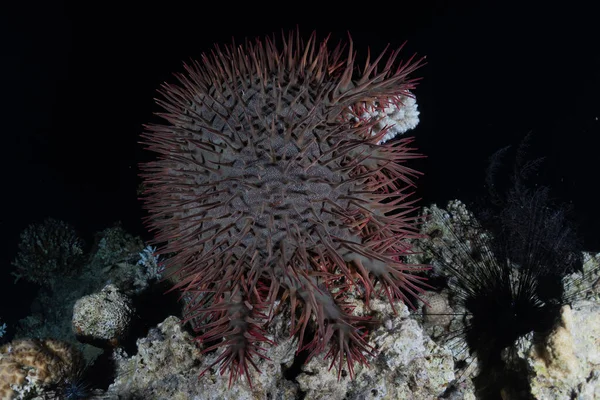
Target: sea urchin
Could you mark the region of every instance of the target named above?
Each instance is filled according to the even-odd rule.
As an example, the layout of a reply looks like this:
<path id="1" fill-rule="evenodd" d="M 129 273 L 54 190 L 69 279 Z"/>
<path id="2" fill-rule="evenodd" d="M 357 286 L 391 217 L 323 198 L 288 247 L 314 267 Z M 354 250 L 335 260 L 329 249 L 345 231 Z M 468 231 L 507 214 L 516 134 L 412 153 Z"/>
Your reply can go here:
<path id="1" fill-rule="evenodd" d="M 421 65 L 421 61 L 396 62 L 398 51 L 391 52 L 386 62 L 381 62 L 385 52 L 371 63 L 368 58 L 362 70 L 355 68 L 355 55 L 351 41 L 346 56 L 342 45 L 329 51 L 326 39 L 318 45 L 313 34 L 305 43 L 298 32 L 283 38 L 283 49 L 277 50 L 274 39 L 215 50 L 176 75 L 180 85 L 163 84 L 159 104 L 166 112 L 159 114 L 168 124 L 147 126 L 143 136 L 149 149 L 159 154 L 158 160 L 143 165 L 149 226 L 155 232 L 160 254 L 172 254 L 165 267 L 187 298 L 186 321 L 194 321 L 201 342 L 209 344 L 204 351 L 225 348 L 214 364 L 221 363 L 221 371 L 230 370 L 230 382 L 248 371 L 248 363 L 258 370 L 253 357 L 266 358 L 259 343 L 270 342 L 264 331 L 265 324 L 273 315 L 273 305 L 277 299 L 291 308 L 291 333 L 299 335 L 299 351 L 306 348 L 313 356 L 331 346 L 327 356 L 338 362 L 338 377 L 345 358 L 351 375 L 354 362 L 364 363 L 371 349 L 365 340 L 364 317 L 353 316 L 347 297 L 351 289 L 363 294 L 366 304 L 372 295 L 385 293 L 390 301 L 410 301 L 420 290 L 419 266 L 406 265 L 403 258 L 410 250 L 407 240 L 418 236 L 413 202 L 407 199 L 417 172 L 405 165 L 406 161 L 419 156 L 410 146 L 411 139 L 388 141 L 395 126 L 380 123 L 390 110 L 407 111 L 415 104 L 409 91 L 416 83 L 407 76 Z M 304 337 L 309 323 L 316 323 L 314 338 Z"/>

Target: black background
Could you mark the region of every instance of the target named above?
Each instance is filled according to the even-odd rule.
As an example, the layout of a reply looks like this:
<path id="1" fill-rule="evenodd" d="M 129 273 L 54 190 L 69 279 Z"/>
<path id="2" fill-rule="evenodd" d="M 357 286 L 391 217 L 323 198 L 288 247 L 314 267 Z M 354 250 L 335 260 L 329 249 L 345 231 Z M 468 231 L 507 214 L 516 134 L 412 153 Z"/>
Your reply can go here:
<path id="1" fill-rule="evenodd" d="M 331 31 L 333 43 L 351 33 L 357 50 L 364 55 L 368 46 L 377 53 L 389 42 L 394 49 L 407 40 L 402 58 L 415 54 L 427 56 L 427 65 L 414 74 L 423 78 L 416 91 L 422 121 L 414 132 L 419 150 L 428 156 L 417 165 L 425 174 L 418 183 L 422 204 L 458 198 L 468 200 L 481 192 L 487 159 L 499 147 L 518 143 L 530 130 L 533 134 L 532 153 L 548 156 L 540 179 L 554 188 L 553 196 L 571 205 L 586 249 L 600 251 L 597 162 L 600 127 L 600 36 L 594 10 L 572 1 L 550 5 L 540 2 L 511 3 L 430 1 L 356 2 L 311 4 L 295 2 L 262 3 L 206 2 L 86 2 L 34 1 L 0 10 L 2 129 L 0 161 L 2 170 L 0 280 L 0 318 L 10 324 L 27 314 L 34 286 L 21 282 L 14 286 L 10 274 L 21 230 L 50 216 L 72 223 L 89 243 L 93 234 L 120 220 L 128 231 L 150 239 L 141 222 L 144 213 L 137 198 L 138 162 L 151 159 L 138 142 L 143 123 L 156 122 L 153 98 L 160 83 L 173 80 L 171 73 L 182 71 L 182 62 L 195 59 L 218 43 L 222 44 L 291 30 L 297 26 L 306 37 L 315 29 L 321 38 Z"/>

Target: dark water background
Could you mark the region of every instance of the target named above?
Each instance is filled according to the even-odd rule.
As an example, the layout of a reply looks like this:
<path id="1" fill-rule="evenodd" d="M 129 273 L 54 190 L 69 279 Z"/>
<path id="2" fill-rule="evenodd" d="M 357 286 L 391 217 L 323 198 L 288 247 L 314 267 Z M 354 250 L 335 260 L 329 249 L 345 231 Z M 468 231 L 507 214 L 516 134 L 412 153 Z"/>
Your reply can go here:
<path id="1" fill-rule="evenodd" d="M 0 318 L 10 325 L 27 314 L 36 288 L 26 283 L 12 284 L 10 261 L 16 256 L 19 234 L 26 226 L 50 216 L 72 223 L 89 243 L 94 233 L 120 221 L 129 232 L 150 238 L 140 221 L 144 214 L 137 199 L 138 163 L 149 158 L 137 142 L 144 123 L 157 120 L 151 114 L 159 109 L 152 103 L 156 88 L 182 67 L 182 61 L 197 58 L 215 43 L 241 42 L 245 37 L 257 37 L 298 27 L 307 37 L 315 28 L 321 37 L 332 31 L 334 43 L 352 33 L 356 48 L 364 55 L 368 46 L 376 53 L 389 43 L 396 48 L 408 39 L 403 55 L 426 55 L 428 64 L 416 73 L 424 78 L 416 91 L 422 122 L 414 132 L 419 149 L 429 157 L 417 164 L 425 174 L 418 184 L 423 204 L 457 198 L 468 200 L 481 193 L 487 158 L 500 147 L 515 143 L 532 130 L 532 154 L 548 156 L 539 181 L 553 187 L 555 198 L 571 204 L 586 249 L 600 251 L 598 192 L 598 139 L 600 132 L 600 40 L 592 6 L 584 7 L 572 2 L 562 7 L 539 2 L 517 5 L 490 6 L 475 2 L 423 1 L 386 3 L 370 2 L 357 9 L 344 2 L 337 7 L 289 2 L 270 7 L 252 1 L 240 6 L 230 2 L 171 1 L 156 5 L 143 2 L 99 2 L 36 1 L 3 8 L 0 14 L 2 149 L 0 155 L 2 187 L 0 223 Z"/>

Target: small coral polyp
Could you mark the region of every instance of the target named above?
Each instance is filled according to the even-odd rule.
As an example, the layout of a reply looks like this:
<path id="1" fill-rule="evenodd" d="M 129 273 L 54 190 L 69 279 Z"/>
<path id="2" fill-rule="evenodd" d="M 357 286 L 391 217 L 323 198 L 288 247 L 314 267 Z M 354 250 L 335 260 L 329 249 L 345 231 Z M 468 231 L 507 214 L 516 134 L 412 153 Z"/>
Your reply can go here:
<path id="1" fill-rule="evenodd" d="M 390 302 L 405 301 L 421 292 L 421 267 L 404 264 L 404 256 L 410 252 L 409 240 L 419 237 L 411 191 L 418 173 L 405 164 L 419 156 L 411 146 L 411 138 L 388 140 L 394 124 L 381 125 L 391 103 L 397 112 L 417 82 L 408 75 L 421 65 L 421 61 L 397 62 L 398 51 L 383 54 L 359 69 L 353 64 L 356 56 L 351 43 L 346 54 L 341 46 L 330 51 L 326 40 L 318 44 L 314 34 L 305 42 L 298 33 L 284 37 L 281 51 L 271 39 L 217 49 L 176 76 L 180 84 L 164 84 L 160 91 L 165 125 L 148 125 L 144 136 L 148 149 L 158 154 L 158 159 L 142 166 L 146 186 L 145 203 L 150 215 L 147 223 L 155 235 L 160 254 L 172 255 L 165 263 L 166 273 L 186 295 L 186 320 L 193 321 L 201 342 L 210 344 L 203 351 L 225 348 L 212 366 L 220 363 L 222 372 L 229 368 L 231 381 L 247 373 L 249 364 L 257 369 L 255 357 L 263 357 L 260 344 L 269 343 L 264 326 L 273 316 L 273 305 L 280 299 L 291 311 L 291 334 L 299 336 L 299 350 L 307 349 L 311 356 L 326 351 L 340 374 L 345 360 L 352 376 L 354 362 L 365 363 L 372 350 L 365 339 L 367 317 L 354 316 L 349 302 L 351 293 L 363 293 L 366 304 L 371 296 L 386 294 Z M 367 102 L 372 116 L 348 115 Z M 315 334 L 313 338 L 304 337 L 310 325 Z M 417 116 L 415 102 L 407 115 Z"/>

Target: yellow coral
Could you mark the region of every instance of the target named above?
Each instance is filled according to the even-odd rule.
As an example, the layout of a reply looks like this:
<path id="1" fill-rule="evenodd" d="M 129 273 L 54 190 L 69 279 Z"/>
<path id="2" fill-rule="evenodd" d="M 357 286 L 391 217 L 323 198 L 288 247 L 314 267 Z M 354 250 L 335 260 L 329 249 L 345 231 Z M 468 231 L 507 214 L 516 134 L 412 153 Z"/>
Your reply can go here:
<path id="1" fill-rule="evenodd" d="M 82 355 L 67 343 L 52 339 L 39 340 L 35 339 L 19 339 L 0 347 L 0 400 L 14 400 L 18 394 L 36 388 L 40 389 L 59 382 L 75 373 L 82 364 Z"/>

